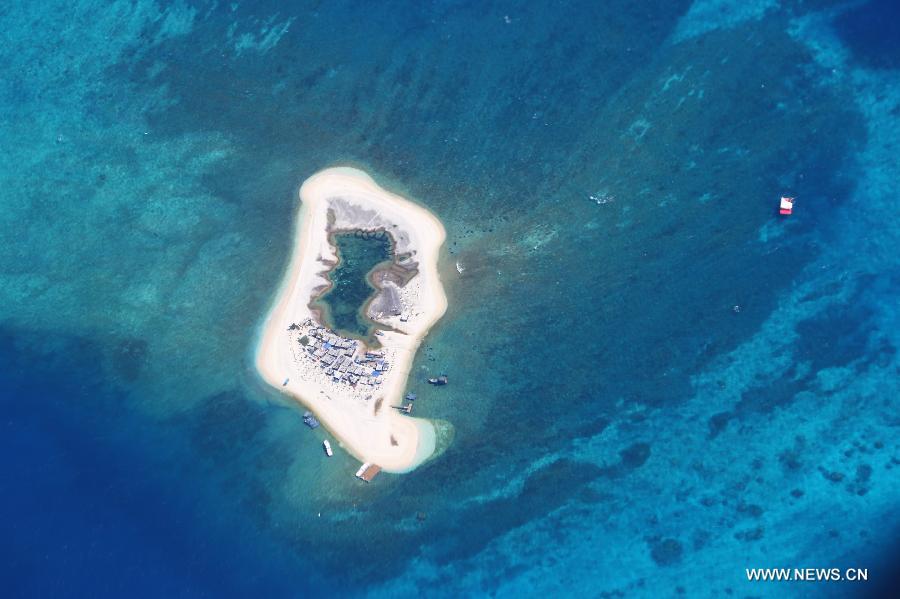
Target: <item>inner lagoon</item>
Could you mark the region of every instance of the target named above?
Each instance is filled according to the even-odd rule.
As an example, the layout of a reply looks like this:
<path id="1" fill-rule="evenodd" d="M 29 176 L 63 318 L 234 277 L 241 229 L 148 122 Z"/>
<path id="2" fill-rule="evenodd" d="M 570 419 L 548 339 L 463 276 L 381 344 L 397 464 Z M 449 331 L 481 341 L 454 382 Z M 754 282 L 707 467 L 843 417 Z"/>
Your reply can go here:
<path id="1" fill-rule="evenodd" d="M 370 280 L 370 275 L 373 270 L 390 262 L 393 255 L 390 238 L 385 234 L 363 236 L 349 232 L 333 234 L 331 239 L 338 252 L 338 263 L 328 275 L 332 285 L 317 301 L 316 305 L 322 308 L 326 326 L 359 339 L 371 339 L 375 323 L 365 316 L 366 306 L 377 290 Z"/>

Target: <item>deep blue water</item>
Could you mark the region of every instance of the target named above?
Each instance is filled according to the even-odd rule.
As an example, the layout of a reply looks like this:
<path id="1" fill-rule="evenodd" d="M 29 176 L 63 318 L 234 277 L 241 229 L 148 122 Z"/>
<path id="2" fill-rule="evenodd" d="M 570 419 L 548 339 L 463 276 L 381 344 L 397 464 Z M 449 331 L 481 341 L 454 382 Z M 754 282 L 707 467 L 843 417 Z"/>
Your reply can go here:
<path id="1" fill-rule="evenodd" d="M 898 304 L 900 65 L 894 3 L 695 0 L 527 3 L 436 2 L 174 3 L 23 2 L 0 7 L 0 414 L 0 500 L 3 538 L 0 583 L 9 597 L 480 596 L 873 596 L 890 588 L 898 562 L 900 447 L 898 443 Z M 452 443 L 438 459 L 408 475 L 384 475 L 368 486 L 350 476 L 358 465 L 342 451 L 325 463 L 315 434 L 301 425 L 302 409 L 264 388 L 251 370 L 256 331 L 287 262 L 299 183 L 321 167 L 359 165 L 389 188 L 428 205 L 449 231 L 441 266 L 450 306 L 419 354 L 411 382 L 419 415 L 452 423 Z M 869 567 L 870 584 L 748 583 L 748 567 Z M 776 201 L 782 193 L 798 196 L 795 215 L 779 220 Z M 444 390 L 422 384 L 423 374 L 440 369 L 452 377 Z"/>

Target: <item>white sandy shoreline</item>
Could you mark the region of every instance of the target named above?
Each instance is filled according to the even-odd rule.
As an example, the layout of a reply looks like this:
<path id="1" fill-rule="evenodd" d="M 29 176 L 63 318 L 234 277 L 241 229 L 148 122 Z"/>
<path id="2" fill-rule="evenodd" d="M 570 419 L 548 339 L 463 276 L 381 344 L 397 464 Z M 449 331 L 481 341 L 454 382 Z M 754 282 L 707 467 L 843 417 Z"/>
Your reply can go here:
<path id="1" fill-rule="evenodd" d="M 390 406 L 400 405 L 415 352 L 430 328 L 446 312 L 447 302 L 437 271 L 438 254 L 446 236 L 441 222 L 423 207 L 383 189 L 363 171 L 342 167 L 323 170 L 306 180 L 300 190 L 301 203 L 291 259 L 275 301 L 264 323 L 255 358 L 257 371 L 268 384 L 290 395 L 308 407 L 349 452 L 361 461 L 374 463 L 391 472 L 408 472 L 429 458 L 435 450 L 435 430 L 430 421 L 401 414 Z M 336 260 L 335 250 L 328 240 L 329 229 L 386 230 L 394 239 L 396 254 L 411 253 L 419 271 L 402 289 L 404 320 L 397 316 L 383 316 L 376 321 L 394 328 L 379 337 L 389 369 L 380 376 L 380 384 L 372 387 L 336 382 L 308 357 L 288 330 L 291 324 L 316 318 L 309 306 L 315 290 L 328 282 L 321 274 L 331 268 L 323 262 Z M 336 218 L 329 228 L 328 212 Z M 381 397 L 381 409 L 374 409 Z"/>

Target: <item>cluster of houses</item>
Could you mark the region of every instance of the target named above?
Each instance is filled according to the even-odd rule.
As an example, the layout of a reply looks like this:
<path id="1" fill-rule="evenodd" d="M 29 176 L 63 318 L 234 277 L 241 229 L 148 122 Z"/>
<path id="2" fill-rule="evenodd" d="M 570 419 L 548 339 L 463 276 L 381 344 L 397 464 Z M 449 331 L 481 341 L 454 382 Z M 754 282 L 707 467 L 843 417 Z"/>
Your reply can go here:
<path id="1" fill-rule="evenodd" d="M 362 351 L 363 347 L 361 342 L 343 337 L 308 318 L 301 324 L 290 324 L 289 331 L 299 331 L 299 349 L 307 354 L 320 369 L 336 383 L 342 383 L 354 386 L 363 385 L 376 386 L 380 384 L 382 375 L 388 370 L 389 364 L 385 360 L 383 352 L 373 351 Z"/>

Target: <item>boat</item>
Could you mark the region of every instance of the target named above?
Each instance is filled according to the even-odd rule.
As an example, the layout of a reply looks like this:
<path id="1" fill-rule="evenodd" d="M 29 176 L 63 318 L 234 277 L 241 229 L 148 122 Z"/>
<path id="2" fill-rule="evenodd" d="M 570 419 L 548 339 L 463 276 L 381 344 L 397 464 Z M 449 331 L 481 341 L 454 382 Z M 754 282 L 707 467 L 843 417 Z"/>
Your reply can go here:
<path id="1" fill-rule="evenodd" d="M 312 429 L 315 429 L 321 425 L 311 412 L 306 411 L 303 417 L 303 421 L 306 425 Z"/>
<path id="2" fill-rule="evenodd" d="M 287 385 L 289 382 L 289 378 L 286 378 L 283 383 L 283 386 L 287 386 Z"/>
<path id="3" fill-rule="evenodd" d="M 417 395 L 414 393 L 408 393 L 405 397 L 406 400 L 410 401 L 414 401 L 417 399 Z"/>
<path id="4" fill-rule="evenodd" d="M 438 377 L 428 378 L 428 383 L 436 386 L 440 386 L 448 384 L 448 378 L 446 374 L 442 374 Z"/>
<path id="5" fill-rule="evenodd" d="M 366 482 L 370 482 L 382 469 L 378 466 L 369 462 L 365 462 L 358 470 L 355 475 L 358 478 Z"/>
<path id="6" fill-rule="evenodd" d="M 779 214 L 784 215 L 790 215 L 792 214 L 794 199 L 793 197 L 788 197 L 782 196 L 780 202 Z"/>
<path id="7" fill-rule="evenodd" d="M 459 274 L 462 274 L 463 273 L 465 269 L 458 260 L 455 265 L 457 270 Z"/>
<path id="8" fill-rule="evenodd" d="M 325 452 L 328 457 L 332 457 L 333 453 L 330 442 L 328 440 L 324 440 L 323 445 Z"/>

